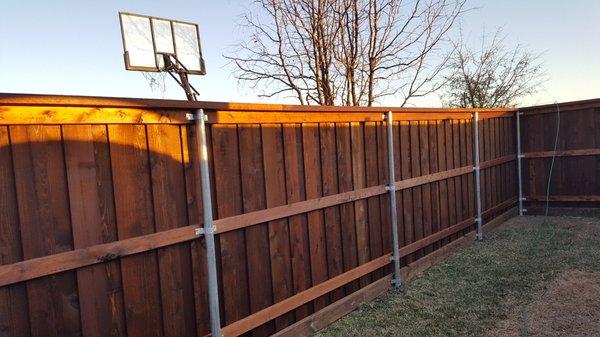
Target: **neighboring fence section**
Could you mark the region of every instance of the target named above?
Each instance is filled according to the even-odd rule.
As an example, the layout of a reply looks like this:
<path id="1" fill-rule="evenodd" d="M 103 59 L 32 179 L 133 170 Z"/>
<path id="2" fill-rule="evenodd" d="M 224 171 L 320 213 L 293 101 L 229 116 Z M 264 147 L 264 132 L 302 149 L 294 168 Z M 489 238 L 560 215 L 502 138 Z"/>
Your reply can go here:
<path id="1" fill-rule="evenodd" d="M 600 100 L 590 100 L 524 108 L 520 109 L 521 113 L 520 118 L 523 160 L 522 165 L 524 206 L 530 214 L 539 214 L 545 212 L 547 190 L 550 170 L 552 166 L 552 157 L 555 157 L 552 172 L 548 199 L 549 207 L 572 208 L 600 208 Z M 557 125 L 559 125 L 557 151 L 554 150 L 557 133 Z"/>
<path id="2" fill-rule="evenodd" d="M 208 147 L 213 196 L 221 320 L 226 337 L 250 332 L 257 336 L 272 334 L 391 274 L 392 229 L 387 178 L 387 138 L 384 108 L 333 108 L 70 97 L 1 95 L 0 100 L 0 246 L 0 333 L 11 336 L 56 335 L 202 336 L 210 333 L 204 240 L 201 232 L 202 208 L 198 155 L 194 130 L 185 114 L 202 107 L 208 115 Z M 473 110 L 415 109 L 394 109 L 393 140 L 401 265 L 406 265 L 429 254 L 474 229 L 476 217 L 473 169 Z M 514 206 L 517 200 L 515 113 L 511 110 L 481 111 L 479 123 L 483 219 L 485 223 Z"/>

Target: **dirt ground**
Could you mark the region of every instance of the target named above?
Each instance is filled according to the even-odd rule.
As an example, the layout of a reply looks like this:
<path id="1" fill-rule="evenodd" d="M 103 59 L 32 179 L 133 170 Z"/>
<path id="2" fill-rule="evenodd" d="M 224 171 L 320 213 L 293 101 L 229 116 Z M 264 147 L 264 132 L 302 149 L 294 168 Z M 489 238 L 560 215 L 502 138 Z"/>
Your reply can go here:
<path id="1" fill-rule="evenodd" d="M 514 218 L 488 235 L 484 241 L 473 244 L 428 270 L 404 286 L 401 291 L 390 291 L 371 303 L 366 304 L 317 334 L 320 336 L 483 336 L 487 337 L 582 336 L 600 336 L 600 217 L 556 217 L 526 216 Z"/>
<path id="2" fill-rule="evenodd" d="M 514 313 L 511 318 L 500 322 L 485 336 L 492 337 L 516 337 L 524 335 L 544 337 L 557 336 L 600 336 L 600 272 L 587 272 L 576 270 L 569 270 L 564 272 L 546 287 L 538 299 L 527 305 L 520 305 L 518 312 Z"/>

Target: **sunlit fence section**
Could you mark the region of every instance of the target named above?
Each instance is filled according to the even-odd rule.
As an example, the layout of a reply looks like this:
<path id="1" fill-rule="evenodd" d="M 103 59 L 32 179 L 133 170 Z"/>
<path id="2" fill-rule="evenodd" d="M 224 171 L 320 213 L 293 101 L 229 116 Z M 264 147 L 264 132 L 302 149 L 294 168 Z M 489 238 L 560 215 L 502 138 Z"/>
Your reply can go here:
<path id="1" fill-rule="evenodd" d="M 396 211 L 401 277 L 405 277 L 458 240 L 472 239 L 479 219 L 484 226 L 516 213 L 517 193 L 516 110 L 322 107 L 4 94 L 0 96 L 0 243 L 0 330 L 11 335 L 58 335 L 203 336 L 210 333 L 210 323 L 205 235 L 214 235 L 216 245 L 217 291 L 222 334 L 229 337 L 251 332 L 256 336 L 306 334 L 391 287 L 393 270 L 392 212 Z M 187 116 L 200 110 L 206 114 L 206 144 L 212 209 L 203 208 L 197 126 Z M 477 213 L 475 170 L 480 170 L 481 215 Z M 204 228 L 203 213 L 212 212 L 214 226 Z M 389 182 L 388 163 L 392 163 L 396 182 Z M 392 116 L 391 138 L 388 133 L 388 116 Z M 396 204 L 390 205 L 390 192 L 395 194 Z M 474 162 L 478 150 L 480 163 Z"/>

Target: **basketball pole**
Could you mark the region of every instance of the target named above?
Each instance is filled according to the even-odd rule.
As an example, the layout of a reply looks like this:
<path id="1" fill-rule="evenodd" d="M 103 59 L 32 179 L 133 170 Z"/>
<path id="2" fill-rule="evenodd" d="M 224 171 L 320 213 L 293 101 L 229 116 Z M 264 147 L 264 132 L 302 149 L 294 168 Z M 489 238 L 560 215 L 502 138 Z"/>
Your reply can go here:
<path id="1" fill-rule="evenodd" d="M 208 292 L 209 308 L 211 331 L 211 336 L 222 337 L 219 307 L 219 302 L 215 238 L 215 232 L 216 228 L 213 221 L 212 206 L 212 200 L 210 184 L 210 178 L 205 124 L 207 116 L 202 109 L 198 109 L 192 114 L 188 114 L 187 119 L 195 121 L 197 152 L 199 156 L 203 219 L 203 230 L 198 233 L 204 235 L 206 246 L 206 259 Z"/>

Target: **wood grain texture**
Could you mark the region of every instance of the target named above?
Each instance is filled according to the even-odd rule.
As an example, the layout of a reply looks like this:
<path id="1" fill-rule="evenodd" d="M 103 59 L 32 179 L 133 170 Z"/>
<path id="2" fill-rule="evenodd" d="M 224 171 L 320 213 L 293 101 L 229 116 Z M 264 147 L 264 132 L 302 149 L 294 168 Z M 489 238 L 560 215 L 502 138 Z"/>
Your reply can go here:
<path id="1" fill-rule="evenodd" d="M 323 196 L 323 178 L 321 166 L 320 137 L 319 124 L 304 124 L 302 127 L 302 145 L 304 164 L 303 172 L 307 199 L 319 198 Z M 323 210 L 315 210 L 307 213 L 308 229 L 308 238 L 310 250 L 310 263 L 312 284 L 313 286 L 328 279 L 328 266 L 327 235 Z M 319 310 L 326 306 L 329 302 L 329 296 L 325 295 L 315 300 L 314 307 L 315 311 Z"/>
<path id="2" fill-rule="evenodd" d="M 25 260 L 68 251 L 73 249 L 73 243 L 64 157 L 60 126 L 11 126 L 9 130 L 11 141 L 13 145 L 12 150 L 23 256 Z M 27 296 L 29 304 L 29 321 L 32 335 L 61 336 L 73 336 L 81 334 L 80 313 L 75 272 L 72 271 L 34 280 L 27 282 Z"/>
<path id="3" fill-rule="evenodd" d="M 211 127 L 212 135 L 212 148 L 214 167 L 214 178 L 216 189 L 216 218 L 224 218 L 242 213 L 242 202 L 237 127 L 229 125 L 220 125 Z M 224 311 L 223 323 L 228 324 L 236 321 L 249 314 L 248 281 L 248 276 L 246 260 L 246 240 L 244 231 L 231 231 L 218 236 L 220 252 L 221 274 L 222 280 L 221 299 L 223 303 Z"/>
<path id="4" fill-rule="evenodd" d="M 73 237 L 75 250 L 101 244 L 117 241 L 117 233 L 109 152 L 106 126 L 98 125 L 64 125 L 62 129 L 64 143 Z M 77 269 L 77 278 L 81 313 L 82 333 L 87 336 L 117 336 L 125 334 L 125 324 L 121 274 L 120 267 L 117 261 Z"/>
<path id="5" fill-rule="evenodd" d="M 285 205 L 287 201 L 285 179 L 285 170 L 282 128 L 280 124 L 262 124 L 263 154 L 265 173 L 266 207 L 273 207 Z M 269 222 L 269 242 L 271 261 L 271 272 L 273 283 L 273 294 L 275 303 L 282 301 L 294 294 L 293 286 L 289 223 L 287 217 Z M 293 323 L 295 314 L 291 312 L 279 317 L 275 321 L 276 329 L 279 330 Z"/>
<path id="6" fill-rule="evenodd" d="M 125 239 L 155 233 L 155 227 L 147 142 L 147 135 L 145 125 L 109 125 L 108 130 L 112 167 L 112 171 L 119 174 L 113 174 L 114 192 L 118 239 Z M 120 260 L 123 285 L 123 289 L 127 334 L 134 336 L 163 336 L 163 322 L 161 308 L 160 285 L 158 264 L 156 250 L 125 257 Z M 127 144 L 131 146 L 122 146 L 118 144 Z"/>
<path id="7" fill-rule="evenodd" d="M 261 129 L 259 124 L 249 124 L 238 128 L 238 133 L 240 148 L 240 165 L 246 169 L 241 171 L 242 195 L 244 212 L 250 212 L 266 208 L 266 197 L 264 187 L 265 182 L 261 141 Z M 248 261 L 248 266 L 253 270 L 248 275 L 249 288 L 253 290 L 249 293 L 250 309 L 252 314 L 273 304 L 272 283 L 270 265 L 269 234 L 267 223 L 260 223 L 245 230 L 247 239 L 246 254 Z M 255 335 L 268 335 L 274 333 L 274 324 L 270 322 L 256 329 Z"/>
<path id="8" fill-rule="evenodd" d="M 10 140 L 8 127 L 0 125 L 0 190 L 4 194 L 0 201 L 0 244 L 0 267 L 13 264 L 23 260 L 21 240 L 18 207 L 15 185 L 15 179 Z M 15 337 L 20 336 L 29 336 L 31 332 L 29 324 L 29 313 L 27 297 L 27 291 L 25 283 L 0 287 L 0 330 L 7 336 Z"/>
<path id="9" fill-rule="evenodd" d="M 188 225 L 186 193 L 180 126 L 175 125 L 149 125 L 147 128 L 153 202 L 156 231 L 160 232 Z M 163 322 L 165 336 L 196 336 L 195 311 L 190 245 L 187 241 L 158 250 L 158 259 Z"/>

